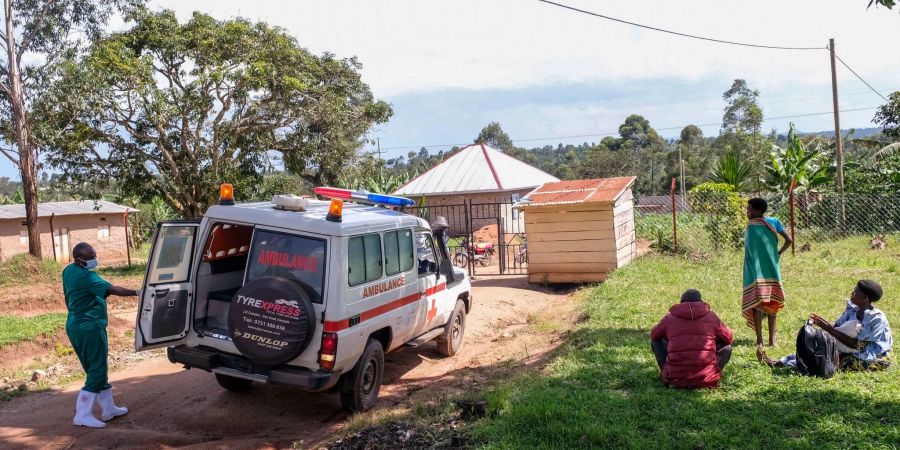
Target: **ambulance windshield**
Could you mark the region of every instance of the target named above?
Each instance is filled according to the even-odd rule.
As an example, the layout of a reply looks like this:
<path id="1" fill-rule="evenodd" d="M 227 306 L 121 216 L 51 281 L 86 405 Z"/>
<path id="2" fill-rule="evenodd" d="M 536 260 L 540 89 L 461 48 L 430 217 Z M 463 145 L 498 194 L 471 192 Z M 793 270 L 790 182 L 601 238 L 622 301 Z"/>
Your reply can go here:
<path id="1" fill-rule="evenodd" d="M 283 277 L 298 282 L 307 292 L 314 303 L 321 303 L 325 271 L 325 254 L 326 244 L 324 240 L 257 229 L 254 235 L 250 254 L 245 284 L 262 277 L 271 276 Z"/>

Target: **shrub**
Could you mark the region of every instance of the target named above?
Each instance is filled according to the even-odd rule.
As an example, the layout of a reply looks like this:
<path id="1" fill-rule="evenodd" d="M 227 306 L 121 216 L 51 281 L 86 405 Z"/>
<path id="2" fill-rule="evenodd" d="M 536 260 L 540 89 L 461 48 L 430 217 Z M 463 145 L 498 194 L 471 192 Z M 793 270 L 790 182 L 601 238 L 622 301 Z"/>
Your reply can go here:
<path id="1" fill-rule="evenodd" d="M 653 221 L 643 228 L 643 235 L 652 242 L 650 247 L 665 253 L 670 253 L 674 252 L 674 244 L 673 239 L 672 226 L 670 222 Z"/>
<path id="2" fill-rule="evenodd" d="M 727 245 L 737 247 L 742 246 L 743 233 L 747 223 L 745 210 L 747 201 L 737 193 L 732 186 L 724 183 L 711 183 L 707 182 L 699 185 L 691 189 L 690 204 L 694 212 L 703 214 L 707 217 L 706 228 L 710 234 L 714 247 L 720 249 Z"/>
<path id="3" fill-rule="evenodd" d="M 678 254 L 686 254 L 707 253 L 711 248 L 709 234 L 706 228 L 706 219 L 704 215 L 687 212 L 681 212 L 677 214 L 678 232 Z M 636 234 L 638 239 L 650 241 L 650 247 L 665 253 L 671 253 L 675 252 L 672 228 L 672 219 L 671 214 L 645 214 L 636 217 Z"/>

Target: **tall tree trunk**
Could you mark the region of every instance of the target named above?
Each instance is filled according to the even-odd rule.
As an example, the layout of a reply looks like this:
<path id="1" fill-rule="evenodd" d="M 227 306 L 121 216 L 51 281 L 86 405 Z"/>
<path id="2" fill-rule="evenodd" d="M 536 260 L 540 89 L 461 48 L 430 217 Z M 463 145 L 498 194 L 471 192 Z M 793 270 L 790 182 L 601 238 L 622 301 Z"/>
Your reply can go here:
<path id="1" fill-rule="evenodd" d="M 16 140 L 19 154 L 19 166 L 24 196 L 29 246 L 29 253 L 37 258 L 42 258 L 37 205 L 38 201 L 36 181 L 37 169 L 36 155 L 30 141 L 30 131 L 24 99 L 24 88 L 18 62 L 13 21 L 13 0 L 4 0 L 5 11 L 8 67 L 9 81 L 9 95 Z"/>

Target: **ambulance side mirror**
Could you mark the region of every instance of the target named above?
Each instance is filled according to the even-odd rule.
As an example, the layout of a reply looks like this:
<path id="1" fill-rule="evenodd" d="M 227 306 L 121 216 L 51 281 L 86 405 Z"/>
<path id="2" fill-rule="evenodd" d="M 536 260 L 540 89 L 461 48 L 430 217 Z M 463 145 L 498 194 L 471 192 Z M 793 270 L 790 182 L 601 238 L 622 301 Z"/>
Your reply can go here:
<path id="1" fill-rule="evenodd" d="M 432 225 L 434 233 L 437 239 L 437 245 L 442 256 L 438 276 L 443 273 L 447 278 L 447 282 L 452 283 L 456 281 L 447 246 L 447 233 L 449 226 L 446 218 L 439 216 L 433 221 Z"/>

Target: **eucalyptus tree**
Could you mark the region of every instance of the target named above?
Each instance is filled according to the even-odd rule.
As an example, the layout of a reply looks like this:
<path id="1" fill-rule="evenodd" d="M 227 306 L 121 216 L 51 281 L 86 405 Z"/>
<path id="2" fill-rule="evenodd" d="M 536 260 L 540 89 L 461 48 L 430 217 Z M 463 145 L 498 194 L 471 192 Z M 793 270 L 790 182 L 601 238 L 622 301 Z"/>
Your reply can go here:
<path id="1" fill-rule="evenodd" d="M 36 178 L 39 168 L 39 151 L 42 146 L 42 133 L 54 133 L 58 131 L 47 127 L 33 111 L 34 104 L 43 97 L 45 86 L 57 77 L 56 64 L 61 60 L 74 55 L 85 42 L 97 38 L 105 28 L 107 19 L 116 12 L 128 10 L 142 3 L 142 0 L 3 0 L 4 27 L 0 33 L 0 138 L 0 153 L 19 168 L 25 206 L 29 253 L 38 258 L 42 257 L 37 213 L 38 193 Z"/>
<path id="2" fill-rule="evenodd" d="M 329 54 L 315 55 L 300 46 L 296 39 L 281 29 L 243 19 L 219 20 L 196 11 L 186 23 L 180 23 L 172 11 L 152 12 L 141 8 L 127 17 L 135 25 L 127 31 L 115 33 L 93 44 L 85 58 L 69 60 L 62 66 L 63 79 L 54 85 L 45 108 L 66 131 L 53 144 L 47 160 L 74 182 L 89 180 L 100 187 L 116 179 L 124 194 L 148 199 L 157 196 L 183 217 L 198 217 L 217 198 L 217 184 L 231 181 L 238 191 L 252 192 L 262 172 L 271 170 L 279 158 L 285 169 L 313 185 L 337 184 L 348 165 L 359 159 L 364 138 L 374 124 L 385 122 L 393 112 L 387 103 L 376 100 L 359 75 L 360 64 L 355 58 L 339 59 Z"/>

